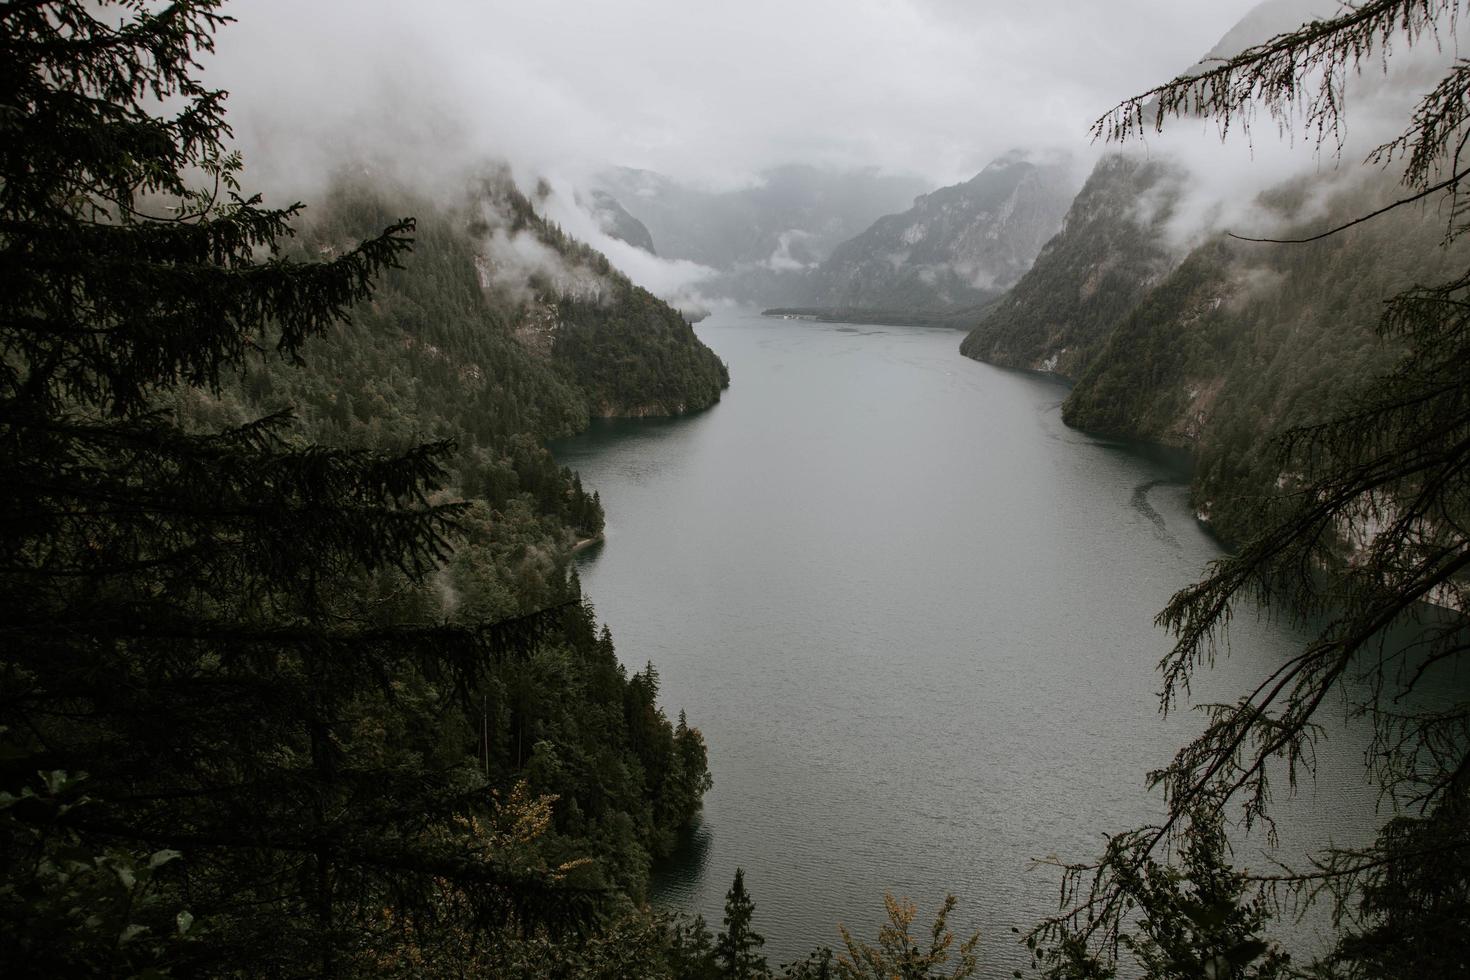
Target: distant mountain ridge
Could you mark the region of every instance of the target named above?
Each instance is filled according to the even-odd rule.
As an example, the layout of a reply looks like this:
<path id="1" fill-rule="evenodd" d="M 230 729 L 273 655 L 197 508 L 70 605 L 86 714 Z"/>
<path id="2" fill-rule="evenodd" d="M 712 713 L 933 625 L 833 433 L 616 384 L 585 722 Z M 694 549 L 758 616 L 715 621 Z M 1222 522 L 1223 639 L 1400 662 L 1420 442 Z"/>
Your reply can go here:
<path id="1" fill-rule="evenodd" d="M 862 232 L 881 216 L 907 208 L 916 196 L 931 189 L 931 184 L 917 177 L 884 174 L 874 169 L 844 170 L 790 164 L 767 170 L 751 185 L 729 190 L 705 190 L 652 171 L 617 167 L 598 176 L 594 186 L 645 227 L 663 258 L 688 260 L 713 269 L 717 275 L 699 284 L 701 294 L 763 304 L 805 302 L 808 274 L 842 242 Z"/>
<path id="2" fill-rule="evenodd" d="M 1022 276 L 1043 246 L 1059 228 L 1077 186 L 1069 159 L 1063 156 L 1035 159 L 1014 151 L 994 161 L 968 181 L 919 196 L 907 211 L 882 217 L 861 234 L 841 244 L 811 275 L 810 305 L 835 308 L 940 311 L 977 307 L 993 299 Z"/>

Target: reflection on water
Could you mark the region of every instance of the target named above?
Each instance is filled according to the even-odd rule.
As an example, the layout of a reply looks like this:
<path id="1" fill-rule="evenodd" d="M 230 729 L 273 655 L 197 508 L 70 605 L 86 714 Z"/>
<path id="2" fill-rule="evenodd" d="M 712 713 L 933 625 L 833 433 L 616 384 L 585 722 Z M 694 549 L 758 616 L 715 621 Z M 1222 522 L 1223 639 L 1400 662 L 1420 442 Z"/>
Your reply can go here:
<path id="1" fill-rule="evenodd" d="M 703 881 L 706 873 L 713 839 L 712 831 L 707 822 L 701 821 L 682 835 L 675 850 L 667 859 L 657 862 L 653 869 L 651 886 L 654 892 L 665 903 L 674 908 L 693 908 L 698 895 L 689 885 Z"/>
<path id="2" fill-rule="evenodd" d="M 724 315 L 700 323 L 699 333 L 731 366 L 732 386 L 721 405 L 689 419 L 605 423 L 554 448 L 600 494 L 607 511 L 607 544 L 577 556 L 584 587 L 614 634 L 624 664 L 656 663 L 668 713 L 683 709 L 708 738 L 714 782 L 702 827 L 655 879 L 657 896 L 717 924 L 735 867 L 743 867 L 773 964 L 836 940 L 835 923 L 872 935 L 881 919 L 884 891 L 907 895 L 932 910 L 949 890 L 962 900 L 956 922 L 983 926 L 986 972 L 1004 976 L 1026 960 L 1008 937 L 1055 908 L 1057 879 L 1033 860 L 1051 854 L 1083 859 L 1100 851 L 1103 834 L 1156 818 L 1162 804 L 1143 784 L 1202 723 L 1196 712 L 1157 713 L 1155 665 L 1170 643 L 1151 621 L 1173 592 L 1196 578 L 1219 549 L 1192 519 L 1176 458 L 1151 458 L 1075 433 L 1061 424 L 1055 382 L 993 369 L 958 356 L 956 332 L 929 328 L 865 329 Z M 1366 839 L 1375 803 L 1361 776 L 1366 735 L 1352 727 L 1323 746 L 1319 782 L 1282 807 L 1283 854 Z M 1288 627 L 1238 618 L 1228 659 L 1195 686 L 1200 701 L 1231 699 L 1299 642 Z M 1262 865 L 1258 839 L 1238 852 L 1244 863 Z"/>

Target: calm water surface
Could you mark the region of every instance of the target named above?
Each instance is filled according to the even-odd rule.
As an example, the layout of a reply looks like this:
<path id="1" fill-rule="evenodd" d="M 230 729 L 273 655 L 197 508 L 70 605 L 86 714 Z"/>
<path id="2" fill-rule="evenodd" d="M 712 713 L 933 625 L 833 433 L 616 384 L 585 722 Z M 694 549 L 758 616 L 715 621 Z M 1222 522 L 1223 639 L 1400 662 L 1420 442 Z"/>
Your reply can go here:
<path id="1" fill-rule="evenodd" d="M 873 938 L 886 890 L 915 899 L 926 917 L 949 890 L 960 898 L 960 922 L 981 927 L 985 975 L 1007 976 L 1025 960 L 1010 933 L 1056 908 L 1057 875 L 1035 859 L 1092 857 L 1103 835 L 1158 816 L 1160 797 L 1145 791 L 1143 776 L 1201 725 L 1195 712 L 1158 716 L 1154 666 L 1170 643 L 1150 622 L 1172 592 L 1195 579 L 1219 548 L 1195 525 L 1178 470 L 1064 428 L 1059 411 L 1065 388 L 963 359 L 953 330 L 795 323 L 724 313 L 701 324 L 697 332 L 731 366 L 732 386 L 718 407 L 689 419 L 605 423 L 555 449 L 602 496 L 608 522 L 606 544 L 578 557 L 584 586 L 630 668 L 654 661 L 671 718 L 682 708 L 708 738 L 714 783 L 698 833 L 656 878 L 657 899 L 719 922 L 734 869 L 743 866 L 773 965 L 837 940 L 836 921 Z M 1286 807 L 1285 855 L 1324 841 L 1363 842 L 1374 804 L 1361 776 L 1363 740 L 1340 732 L 1324 754 L 1320 782 Z M 1195 688 L 1198 701 L 1230 698 L 1296 642 L 1287 629 L 1245 617 L 1234 630 L 1232 658 Z M 1261 844 L 1248 842 L 1238 860 L 1261 867 Z"/>

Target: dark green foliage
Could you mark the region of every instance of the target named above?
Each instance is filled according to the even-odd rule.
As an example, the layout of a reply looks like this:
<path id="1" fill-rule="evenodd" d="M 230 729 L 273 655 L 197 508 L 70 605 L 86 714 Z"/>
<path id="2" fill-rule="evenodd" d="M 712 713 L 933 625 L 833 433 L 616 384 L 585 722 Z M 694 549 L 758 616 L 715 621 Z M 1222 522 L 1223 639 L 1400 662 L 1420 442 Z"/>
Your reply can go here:
<path id="1" fill-rule="evenodd" d="M 751 980 L 768 975 L 766 959 L 756 951 L 765 943 L 764 937 L 752 929 L 754 904 L 744 886 L 743 869 L 737 868 L 733 883 L 726 896 L 724 926 L 715 943 L 715 956 L 724 976 L 732 980 Z"/>
<path id="2" fill-rule="evenodd" d="M 570 237 L 537 214 L 531 201 L 518 192 L 505 173 L 494 173 L 478 182 L 479 220 L 469 226 L 476 235 L 488 237 L 492 246 L 488 262 L 492 268 L 506 262 L 494 253 L 518 242 L 534 244 L 554 255 L 554 260 L 536 262 L 527 287 L 517 276 L 509 284 L 496 278 L 492 270 L 490 292 L 497 307 L 527 347 L 549 360 L 585 397 L 585 412 L 596 417 L 675 415 L 713 405 L 729 382 L 725 364 L 698 340 L 683 316 L 612 268 L 604 256 Z"/>
<path id="3" fill-rule="evenodd" d="M 1141 980 L 1197 980 L 1206 976 L 1242 980 L 1283 980 L 1294 975 L 1288 955 L 1264 935 L 1271 916 L 1265 900 L 1253 894 L 1250 879 L 1230 867 L 1228 844 L 1215 817 L 1205 816 L 1182 832 L 1177 864 L 1150 860 L 1123 863 L 1118 885 L 1128 922 L 1114 938 L 1135 964 Z M 1030 942 L 1042 975 L 1050 980 L 1103 980 L 1117 975 L 1111 957 L 1094 955 L 1080 935 L 1064 934 L 1043 947 Z M 1112 844 L 1121 855 L 1130 846 L 1125 836 Z"/>
<path id="4" fill-rule="evenodd" d="M 1470 818 L 1463 786 L 1455 797 L 1447 797 L 1425 816 L 1400 815 L 1390 820 L 1380 833 L 1374 850 L 1385 859 L 1366 874 L 1354 925 L 1345 931 L 1328 962 L 1348 976 L 1406 980 L 1413 978 L 1470 974 L 1470 850 L 1465 841 L 1465 827 Z"/>
<path id="5" fill-rule="evenodd" d="M 839 976 L 834 959 L 833 952 L 830 948 L 822 947 L 810 953 L 806 958 L 785 966 L 781 975 L 784 980 L 834 980 Z"/>
<path id="6" fill-rule="evenodd" d="M 678 733 L 653 706 L 639 721 L 637 754 L 625 711 L 626 691 L 657 688 L 627 679 L 564 566 L 569 537 L 600 529 L 600 507 L 538 442 L 586 421 L 584 394 L 519 349 L 484 303 L 457 233 L 436 221 L 423 229 L 424 281 L 397 270 L 414 223 L 390 219 L 372 198 L 339 199 L 298 249 L 286 247 L 297 209 L 271 210 L 235 193 L 239 161 L 222 150 L 221 96 L 192 80 L 193 58 L 223 21 L 212 2 L 95 6 L 61 1 L 0 7 L 0 439 L 6 463 L 0 473 L 0 865 L 0 962 L 8 975 L 250 972 L 259 975 L 383 973 L 457 949 L 501 948 L 592 921 L 616 889 L 640 889 L 648 859 L 698 808 L 697 796 L 662 789 L 708 785 L 697 731 Z M 513 786 L 524 779 L 563 791 L 558 806 Z M 213 178 L 213 191 L 190 191 L 184 173 Z M 353 336 L 344 325 L 349 309 L 364 321 Z M 603 755 L 559 761 L 594 745 Z"/>
<path id="7" fill-rule="evenodd" d="M 669 939 L 669 962 L 672 974 L 680 980 L 719 980 L 723 973 L 716 959 L 714 938 L 702 916 L 695 915 L 692 919 L 685 916 L 673 916 L 667 924 Z"/>
<path id="8" fill-rule="evenodd" d="M 679 313 L 641 288 L 619 282 L 611 305 L 601 300 L 564 298 L 556 305 L 561 324 L 554 349 L 555 360 L 567 366 L 578 385 L 587 392 L 590 409 L 597 416 L 677 414 L 712 404 L 729 381 L 725 366 L 694 339 L 692 328 Z"/>
<path id="9" fill-rule="evenodd" d="M 697 812 L 709 780 L 701 734 L 685 726 L 677 733 L 657 705 L 657 673 L 627 675 L 617 660 L 609 633 L 597 631 L 590 608 L 579 608 L 576 580 L 568 586 L 568 548 L 574 538 L 601 532 L 602 510 L 575 473 L 557 465 L 541 442 L 585 425 L 589 395 L 555 357 L 542 356 L 516 338 L 514 323 L 527 311 L 494 289 L 483 290 L 476 276 L 477 241 L 469 231 L 487 213 L 560 249 L 572 261 L 595 264 L 599 257 L 542 222 L 526 199 L 496 176 L 476 184 L 473 206 L 458 214 L 394 190 L 420 207 L 420 237 L 406 269 L 388 274 L 371 302 L 354 310 L 354 324 L 316 341 L 304 370 L 269 364 L 254 367 L 239 385 L 228 386 L 215 407 L 246 413 L 268 404 L 257 388 L 302 406 L 303 429 L 321 441 L 378 446 L 437 436 L 455 442 L 448 491 L 469 497 L 455 551 L 418 602 L 457 621 L 494 618 L 570 601 L 555 631 L 527 661 L 499 666 L 468 695 L 472 716 L 465 751 L 474 754 L 491 785 L 507 786 L 524 777 L 534 790 L 559 796 L 541 848 L 554 862 L 591 855 L 593 862 L 574 873 L 580 883 L 642 893 L 650 857 L 662 856 Z M 381 217 L 384 189 L 343 181 L 304 234 L 307 252 L 333 249 Z M 636 334 L 627 338 L 626 356 L 654 363 L 661 357 L 656 342 L 641 347 Z M 688 356 L 719 363 L 684 327 Z M 345 414 L 335 410 L 343 402 L 362 407 Z"/>
<path id="10" fill-rule="evenodd" d="M 125 975 L 135 970 L 184 959 L 203 933 L 175 891 L 165 884 L 180 853 L 167 848 L 151 852 L 119 846 L 84 846 L 83 835 L 65 820 L 75 808 L 87 806 L 87 779 L 55 771 L 38 775 L 16 793 L 7 790 L 0 794 L 0 818 L 10 836 L 8 854 L 26 858 L 7 868 L 5 883 L 0 886 L 0 917 L 7 946 L 3 960 L 11 976 Z M 8 739 L 0 743 L 8 760 L 15 760 L 18 747 Z"/>

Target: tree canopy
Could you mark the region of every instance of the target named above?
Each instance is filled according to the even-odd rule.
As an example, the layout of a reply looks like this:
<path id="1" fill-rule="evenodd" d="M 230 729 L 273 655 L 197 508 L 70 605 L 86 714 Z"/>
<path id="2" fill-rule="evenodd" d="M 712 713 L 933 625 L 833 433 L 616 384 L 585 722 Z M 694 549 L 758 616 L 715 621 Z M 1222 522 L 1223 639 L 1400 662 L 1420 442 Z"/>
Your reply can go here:
<path id="1" fill-rule="evenodd" d="M 627 676 L 562 561 L 513 601 L 470 593 L 453 608 L 430 599 L 442 586 L 475 584 L 477 569 L 455 564 L 457 546 L 536 519 L 486 520 L 487 499 L 513 515 L 540 506 L 560 539 L 600 528 L 600 508 L 536 441 L 574 413 L 558 388 L 480 446 L 456 447 L 439 419 L 435 441 L 365 440 L 349 447 L 311 442 L 289 408 L 233 419 L 319 351 L 342 354 L 341 331 L 406 259 L 419 229 L 414 219 L 384 220 L 359 241 L 306 255 L 292 244 L 302 206 L 274 208 L 241 190 L 242 160 L 230 150 L 223 95 L 199 81 L 197 59 L 227 21 L 217 0 L 109 2 L 0 2 L 0 599 L 0 963 L 7 975 L 337 975 L 430 972 L 456 962 L 504 962 L 604 914 L 697 808 L 709 781 L 700 732 L 662 716 L 654 674 Z M 393 393 L 394 378 L 344 377 L 345 354 L 325 403 L 336 409 L 358 388 Z M 509 340 L 487 344 L 528 391 L 552 376 L 515 359 Z M 445 492 L 445 483 L 478 475 L 493 483 L 471 502 Z M 698 359 L 717 396 L 723 369 L 711 356 Z M 593 834 L 606 837 L 595 868 L 581 847 Z M 389 402 L 364 399 L 367 415 Z"/>

